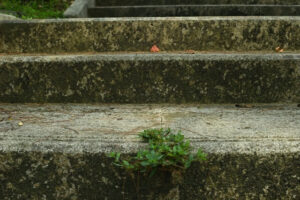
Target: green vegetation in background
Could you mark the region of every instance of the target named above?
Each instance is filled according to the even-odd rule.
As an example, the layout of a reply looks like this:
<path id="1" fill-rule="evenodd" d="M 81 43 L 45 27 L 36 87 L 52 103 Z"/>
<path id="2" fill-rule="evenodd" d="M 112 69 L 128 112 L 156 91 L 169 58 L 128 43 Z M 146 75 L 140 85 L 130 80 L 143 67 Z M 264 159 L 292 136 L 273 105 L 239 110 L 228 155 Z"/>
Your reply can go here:
<path id="1" fill-rule="evenodd" d="M 40 19 L 49 18 L 59 18 L 63 17 L 63 13 L 70 4 L 71 4 L 72 0 L 0 0 L 0 10 L 4 10 L 4 12 L 8 11 L 9 12 L 11 11 L 15 13 L 20 17 L 24 19 L 32 19 L 36 18 Z"/>

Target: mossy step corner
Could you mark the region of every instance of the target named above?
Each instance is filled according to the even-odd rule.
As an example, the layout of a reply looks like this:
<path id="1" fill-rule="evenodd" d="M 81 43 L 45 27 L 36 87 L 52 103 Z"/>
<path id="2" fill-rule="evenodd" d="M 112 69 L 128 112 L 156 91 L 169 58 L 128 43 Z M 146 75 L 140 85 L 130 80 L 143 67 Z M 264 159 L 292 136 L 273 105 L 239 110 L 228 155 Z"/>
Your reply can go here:
<path id="1" fill-rule="evenodd" d="M 160 53 L 156 54 L 146 53 L 137 54 L 133 53 L 116 54 L 72 55 L 32 56 L 0 56 L 0 102 L 53 102 L 57 103 L 66 102 L 81 102 L 90 103 L 94 102 L 111 103 L 183 103 L 187 102 L 210 103 L 241 103 L 294 102 L 299 102 L 300 96 L 300 55 L 291 53 L 280 53 L 263 54 L 259 52 L 252 54 L 226 54 L 222 53 L 216 54 L 196 54 Z"/>
<path id="2" fill-rule="evenodd" d="M 45 104 L 41 105 L 35 104 L 0 104 L 0 199 L 79 199 L 137 199 L 137 195 L 146 200 L 163 199 L 181 200 L 208 199 L 214 200 L 233 199 L 290 199 L 295 200 L 299 199 L 300 133 L 300 109 L 294 104 L 280 104 L 270 105 L 256 104 L 246 108 L 238 108 L 233 105 L 224 106 L 220 105 L 125 105 L 108 104 L 104 105 Z M 154 179 L 141 178 L 139 193 L 134 185 L 134 181 L 121 170 L 111 165 L 112 160 L 108 159 L 105 154 L 112 151 L 118 151 L 128 154 L 133 153 L 144 146 L 137 137 L 137 133 L 145 129 L 169 127 L 175 130 L 181 130 L 195 149 L 202 148 L 207 155 L 208 160 L 202 163 L 196 163 L 186 172 L 179 183 L 173 185 L 168 178 L 162 174 Z"/>

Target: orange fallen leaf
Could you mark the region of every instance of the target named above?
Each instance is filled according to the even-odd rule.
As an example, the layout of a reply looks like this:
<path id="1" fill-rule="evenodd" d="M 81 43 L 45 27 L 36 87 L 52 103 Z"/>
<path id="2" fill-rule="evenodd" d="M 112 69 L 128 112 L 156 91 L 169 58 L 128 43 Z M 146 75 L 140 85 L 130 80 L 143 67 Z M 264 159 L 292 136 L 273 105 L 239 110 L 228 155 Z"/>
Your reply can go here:
<path id="1" fill-rule="evenodd" d="M 153 45 L 151 49 L 150 50 L 150 51 L 156 53 L 154 52 L 159 52 L 161 50 L 155 45 Z"/>
<path id="2" fill-rule="evenodd" d="M 278 48 L 275 48 L 275 51 L 279 53 L 285 52 L 284 51 L 284 49 L 280 47 L 276 47 Z"/>
<path id="3" fill-rule="evenodd" d="M 280 47 L 276 47 L 275 50 L 277 52 L 278 52 L 282 49 Z"/>

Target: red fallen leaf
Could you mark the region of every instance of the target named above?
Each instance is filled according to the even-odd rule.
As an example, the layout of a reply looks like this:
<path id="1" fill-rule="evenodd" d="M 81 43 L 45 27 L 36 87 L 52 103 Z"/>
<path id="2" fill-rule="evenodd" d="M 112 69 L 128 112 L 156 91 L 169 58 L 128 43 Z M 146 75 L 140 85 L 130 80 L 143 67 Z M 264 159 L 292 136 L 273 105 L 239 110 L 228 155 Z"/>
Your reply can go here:
<path id="1" fill-rule="evenodd" d="M 161 50 L 155 45 L 154 44 L 150 50 L 152 52 L 159 52 Z"/>

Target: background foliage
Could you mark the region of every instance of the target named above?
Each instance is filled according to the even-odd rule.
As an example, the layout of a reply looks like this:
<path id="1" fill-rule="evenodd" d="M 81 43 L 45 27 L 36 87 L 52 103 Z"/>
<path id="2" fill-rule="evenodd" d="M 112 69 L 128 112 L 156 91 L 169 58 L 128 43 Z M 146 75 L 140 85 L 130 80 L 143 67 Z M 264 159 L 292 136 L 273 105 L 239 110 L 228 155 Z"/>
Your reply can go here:
<path id="1" fill-rule="evenodd" d="M 63 13 L 66 9 L 74 0 L 1 0 L 0 3 L 0 11 L 6 13 L 13 14 L 24 19 L 28 19 L 41 18 L 39 19 L 48 18 L 59 18 L 63 17 Z"/>

